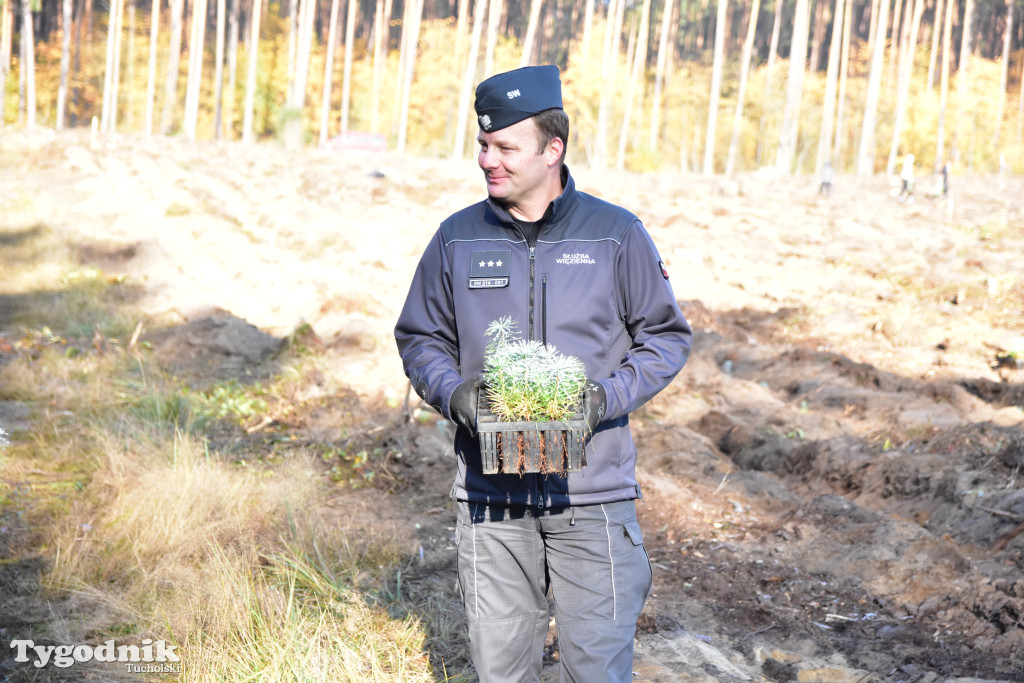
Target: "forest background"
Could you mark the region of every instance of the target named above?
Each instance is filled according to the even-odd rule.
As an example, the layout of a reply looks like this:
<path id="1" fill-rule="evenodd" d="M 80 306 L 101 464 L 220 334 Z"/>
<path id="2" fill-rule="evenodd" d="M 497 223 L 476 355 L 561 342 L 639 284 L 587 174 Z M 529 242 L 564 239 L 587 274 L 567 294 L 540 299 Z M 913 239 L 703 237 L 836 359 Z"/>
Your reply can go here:
<path id="1" fill-rule="evenodd" d="M 556 63 L 562 70 L 565 101 L 574 125 L 570 147 L 578 164 L 641 171 L 669 168 L 727 174 L 771 165 L 785 173 L 818 173 L 827 160 L 840 172 L 893 174 L 906 153 L 915 154 L 919 168 L 934 172 L 947 160 L 954 172 L 1024 171 L 1024 2 L 1011 0 L 781 0 L 777 2 L 710 0 L 533 0 L 529 3 L 498 0 L 264 0 L 260 3 L 226 0 L 128 0 L 0 0 L 0 124 L 55 127 L 94 125 L 98 132 L 182 135 L 189 139 L 280 139 L 292 147 L 305 144 L 377 145 L 428 156 L 465 157 L 473 141 L 472 88 L 486 75 L 532 63 Z"/>

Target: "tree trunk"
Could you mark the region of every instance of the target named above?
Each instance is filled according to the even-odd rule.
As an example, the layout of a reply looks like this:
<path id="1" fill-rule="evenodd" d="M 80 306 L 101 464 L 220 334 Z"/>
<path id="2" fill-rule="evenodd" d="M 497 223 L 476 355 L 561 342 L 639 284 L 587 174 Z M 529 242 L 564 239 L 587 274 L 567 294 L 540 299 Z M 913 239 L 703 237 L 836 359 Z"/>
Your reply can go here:
<path id="1" fill-rule="evenodd" d="M 884 58 L 889 9 L 889 0 L 881 0 L 875 39 L 872 49 L 872 54 L 864 116 L 862 121 L 862 125 L 858 155 L 857 173 L 864 175 L 870 175 L 874 173 L 875 150 L 875 131 Z"/>
<path id="2" fill-rule="evenodd" d="M 216 29 L 215 52 L 215 81 L 214 85 L 215 97 L 215 138 L 219 140 L 223 137 L 223 127 L 224 69 L 226 14 L 226 0 L 216 0 Z"/>
<path id="3" fill-rule="evenodd" d="M 152 136 L 154 114 L 158 42 L 160 15 L 160 0 L 152 0 L 151 11 L 151 20 L 148 63 L 145 114 L 143 132 L 146 137 Z"/>
<path id="4" fill-rule="evenodd" d="M 194 0 L 192 12 L 192 23 L 189 46 L 189 60 L 186 87 L 186 93 L 184 117 L 184 130 L 187 140 L 196 141 L 199 102 L 202 79 L 202 71 L 204 51 L 207 0 Z"/>
<path id="5" fill-rule="evenodd" d="M 836 82 L 839 68 L 842 33 L 844 29 L 843 18 L 845 14 L 845 0 L 836 0 L 831 40 L 829 49 L 826 73 L 825 100 L 823 108 L 822 123 L 815 168 L 815 175 L 820 174 L 832 146 L 832 136 L 835 111 Z"/>
<path id="6" fill-rule="evenodd" d="M 325 146 L 329 138 L 329 123 L 330 103 L 332 90 L 336 41 L 337 37 L 337 28 L 340 0 L 331 0 L 331 4 L 324 66 L 323 87 L 318 143 L 321 148 Z M 377 4 L 378 9 L 376 21 L 379 21 L 380 11 L 380 0 Z M 373 40 L 378 41 L 376 32 Z M 353 4 L 355 0 L 349 0 L 349 4 Z"/>
<path id="7" fill-rule="evenodd" d="M 502 0 L 490 0 L 490 7 L 488 12 L 487 41 L 485 51 L 485 63 L 484 78 L 494 75 L 494 57 L 501 19 L 502 11 Z"/>
<path id="8" fill-rule="evenodd" d="M 466 138 L 470 108 L 470 99 L 473 92 L 473 86 L 476 76 L 476 69 L 488 0 L 476 0 L 474 10 L 471 43 L 460 90 L 455 133 L 455 140 L 452 153 L 452 159 L 462 159 L 466 145 Z"/>
<path id="9" fill-rule="evenodd" d="M 463 58 L 465 35 L 468 26 L 469 12 L 469 0 L 458 0 L 458 5 L 456 18 L 455 55 L 455 63 L 461 65 Z M 380 7 L 380 0 L 378 0 L 378 11 Z"/>
<path id="10" fill-rule="evenodd" d="M 933 26 L 931 38 L 931 45 L 929 59 L 929 65 L 926 83 L 926 89 L 930 92 L 933 88 L 935 84 L 935 74 L 942 23 L 943 5 L 944 0 L 935 0 L 935 9 L 933 19 Z M 953 2 L 953 0 L 945 0 L 949 2 Z"/>
<path id="11" fill-rule="evenodd" d="M 652 100 L 651 115 L 651 122 L 649 143 L 650 149 L 656 149 L 661 135 L 660 124 L 662 91 L 669 58 L 669 37 L 671 32 L 674 38 L 676 26 L 672 24 L 673 0 L 667 0 L 663 9 L 656 67 L 655 83 Z M 755 6 L 761 0 L 754 0 Z"/>
<path id="12" fill-rule="evenodd" d="M 846 96 L 849 65 L 850 42 L 852 33 L 853 15 L 853 0 L 846 0 L 843 25 L 842 49 L 839 68 L 839 83 L 837 100 L 836 125 L 832 155 L 834 168 L 840 162 L 846 135 L 845 128 Z"/>
<path id="13" fill-rule="evenodd" d="M 720 97 L 723 64 L 725 60 L 725 20 L 727 8 L 727 0 L 717 0 L 717 9 L 713 64 L 709 102 L 709 108 L 706 131 L 703 166 L 703 175 L 712 176 L 714 172 L 714 161 L 718 108 Z"/>
<path id="14" fill-rule="evenodd" d="M 135 103 L 137 98 L 136 90 L 133 86 L 135 79 L 135 69 L 136 61 L 134 36 L 136 35 L 136 0 L 128 0 L 128 28 L 127 32 L 128 38 L 126 65 L 127 73 L 124 81 L 128 84 L 127 90 L 125 118 L 125 127 L 129 130 L 134 129 L 134 119 Z"/>
<path id="15" fill-rule="evenodd" d="M 250 47 L 247 57 L 247 77 L 243 119 L 243 128 L 242 137 L 243 143 L 249 144 L 253 142 L 253 114 L 259 46 L 259 37 L 261 18 L 262 0 L 253 0 L 252 12 L 250 19 L 250 37 L 249 41 Z"/>
<path id="16" fill-rule="evenodd" d="M 6 80 L 10 70 L 13 32 L 13 0 L 4 0 L 4 4 L 0 8 L 0 128 L 5 127 Z"/>
<path id="17" fill-rule="evenodd" d="M 912 16 L 909 27 L 905 26 L 901 38 L 900 59 L 897 88 L 897 96 L 893 126 L 893 134 L 886 169 L 886 173 L 891 176 L 895 171 L 897 157 L 899 150 L 910 81 L 912 77 L 914 59 L 916 48 L 916 38 L 920 25 L 925 0 L 907 0 L 908 4 L 913 1 Z"/>
<path id="18" fill-rule="evenodd" d="M 1001 85 L 998 100 L 995 122 L 995 131 L 993 137 L 993 147 L 998 150 L 1007 94 L 1008 72 L 1013 22 L 1013 0 L 1005 0 L 1006 14 L 1003 36 L 1003 48 L 1001 62 Z M 1020 86 L 1024 91 L 1024 81 Z"/>
<path id="19" fill-rule="evenodd" d="M 182 19 L 184 0 L 171 0 L 171 32 L 166 74 L 161 122 L 161 134 L 166 135 L 170 132 L 173 122 L 174 111 L 177 101 L 177 85 L 180 67 Z"/>
<path id="20" fill-rule="evenodd" d="M 341 105 L 342 112 L 341 119 L 341 132 L 348 132 L 350 125 L 350 110 L 352 70 L 355 47 L 354 31 L 356 19 L 357 0 L 348 0 L 345 35 L 345 50 L 343 70 L 342 98 Z M 418 29 L 418 18 L 417 20 L 417 31 Z"/>
<path id="21" fill-rule="evenodd" d="M 809 67 L 812 72 L 818 72 L 820 63 L 822 48 L 828 25 L 828 9 L 827 0 L 818 0 L 814 14 L 815 18 L 814 23 L 813 38 L 811 42 L 811 50 L 809 62 Z"/>
<path id="22" fill-rule="evenodd" d="M 373 76 L 371 102 L 371 115 L 370 130 L 378 133 L 380 129 L 380 105 L 381 83 L 383 71 L 385 35 L 387 22 L 384 13 L 384 0 L 376 0 L 374 19 L 373 58 L 372 70 Z"/>
<path id="23" fill-rule="evenodd" d="M 60 66 L 60 81 L 58 93 L 55 129 L 59 131 L 63 129 L 67 99 L 70 61 L 70 41 L 72 29 L 72 0 L 62 0 L 62 7 L 63 14 L 62 43 Z M 0 65 L 0 78 L 6 77 L 6 68 Z M 0 125 L 2 125 L 2 107 L 0 107 Z M 6 5 L 11 0 L 4 0 Z"/>
<path id="24" fill-rule="evenodd" d="M 962 151 L 959 136 L 964 128 L 963 122 L 968 108 L 967 95 L 969 88 L 969 65 L 971 53 L 973 48 L 971 40 L 974 9 L 975 5 L 974 0 L 966 0 L 961 38 L 961 44 L 958 68 L 956 76 L 957 82 L 956 109 L 957 113 L 955 125 L 952 134 L 952 145 L 951 153 L 958 159 Z"/>
<path id="25" fill-rule="evenodd" d="M 940 88 L 940 99 L 937 132 L 936 165 L 940 167 L 946 161 L 945 144 L 945 122 L 948 99 L 948 91 L 950 67 L 952 59 L 951 46 L 953 12 L 954 0 L 947 0 L 942 30 L 942 38 Z"/>
<path id="26" fill-rule="evenodd" d="M 298 8 L 299 0 L 288 0 L 288 32 L 287 55 L 287 68 L 286 72 L 288 77 L 286 92 L 286 99 L 290 98 L 294 88 L 294 84 L 296 51 L 298 41 L 297 36 L 297 29 L 299 21 L 298 16 Z"/>
<path id="27" fill-rule="evenodd" d="M 642 89 L 644 81 L 644 68 L 646 64 L 650 9 L 651 0 L 643 0 L 640 19 L 634 49 L 624 106 L 624 114 L 620 134 L 616 164 L 617 169 L 623 169 L 625 164 L 625 158 L 630 135 L 631 116 L 637 89 Z M 719 0 L 723 3 L 727 0 Z"/>
<path id="28" fill-rule="evenodd" d="M 531 0 L 529 17 L 527 30 L 525 35 L 519 67 L 524 67 L 530 65 L 533 61 L 532 57 L 541 8 L 543 4 L 543 0 Z"/>
<path id="29" fill-rule="evenodd" d="M 766 67 L 766 72 L 762 102 L 762 112 L 759 125 L 758 144 L 756 155 L 756 163 L 761 164 L 763 157 L 765 130 L 767 123 L 767 113 L 772 110 L 773 76 L 781 30 L 781 20 L 783 4 L 783 0 L 775 0 L 775 11 L 772 34 L 769 45 L 769 52 Z"/>
<path id="30" fill-rule="evenodd" d="M 595 0 L 586 0 L 585 8 L 584 12 L 583 29 L 581 45 L 581 55 L 584 60 L 589 60 L 591 37 L 593 29 L 593 20 L 595 5 Z M 670 7 L 673 0 L 666 0 L 667 6 Z"/>
<path id="31" fill-rule="evenodd" d="M 116 117 L 117 107 L 117 91 L 119 54 L 119 39 L 121 24 L 122 0 L 114 0 L 109 6 L 107 48 L 104 76 L 103 99 L 101 108 L 100 129 L 103 133 L 111 133 L 115 127 L 113 121 Z"/>
<path id="32" fill-rule="evenodd" d="M 226 125 L 224 131 L 225 136 L 229 139 L 233 138 L 234 109 L 237 85 L 237 72 L 240 23 L 240 8 L 241 0 L 231 0 L 231 10 L 229 15 L 227 56 L 228 64 L 228 92 L 225 115 Z"/>
<path id="33" fill-rule="evenodd" d="M 402 76 L 402 93 L 400 103 L 398 138 L 396 148 L 399 154 L 404 154 L 407 139 L 408 119 L 411 96 L 411 91 L 414 75 L 420 25 L 420 20 L 423 10 L 424 0 L 411 0 L 410 4 L 415 5 L 409 26 L 403 26 L 403 40 L 406 44 L 406 50 L 405 70 Z"/>
<path id="34" fill-rule="evenodd" d="M 605 33 L 602 57 L 602 83 L 610 83 L 618 67 L 618 59 L 620 44 L 620 32 L 625 0 L 610 0 L 605 28 Z M 608 131 L 607 132 L 611 93 L 612 88 L 605 87 L 600 90 L 597 128 L 594 153 L 594 165 L 598 168 L 603 168 L 607 162 L 608 147 L 607 143 Z"/>
<path id="35" fill-rule="evenodd" d="M 889 34 L 891 37 L 891 44 L 888 50 L 888 58 L 886 75 L 891 81 L 895 70 L 895 63 L 897 55 L 901 48 L 899 27 L 901 16 L 901 12 L 903 12 L 903 0 L 895 0 L 896 3 L 891 15 L 891 30 Z M 907 7 L 909 10 L 909 2 L 912 0 L 908 0 Z"/>
<path id="36" fill-rule="evenodd" d="M 737 102 L 734 112 L 733 125 L 725 172 L 727 176 L 731 176 L 735 167 L 735 162 L 739 147 L 739 142 L 742 126 L 745 95 L 749 74 L 752 49 L 755 36 L 760 5 L 760 0 L 753 0 L 752 5 L 748 19 L 747 34 L 742 48 L 740 80 L 737 96 Z"/>
<path id="37" fill-rule="evenodd" d="M 24 61 L 20 66 L 25 75 L 25 91 L 26 125 L 29 130 L 34 129 L 36 122 L 36 89 L 35 66 L 35 52 L 34 48 L 35 38 L 33 26 L 33 19 L 30 0 L 24 0 L 23 7 L 21 39 L 24 43 Z"/>
<path id="38" fill-rule="evenodd" d="M 792 173 L 798 138 L 802 92 L 805 70 L 809 29 L 809 21 L 808 0 L 797 0 L 793 26 L 793 35 L 789 59 L 789 69 L 786 88 L 786 97 L 775 168 L 785 173 Z"/>

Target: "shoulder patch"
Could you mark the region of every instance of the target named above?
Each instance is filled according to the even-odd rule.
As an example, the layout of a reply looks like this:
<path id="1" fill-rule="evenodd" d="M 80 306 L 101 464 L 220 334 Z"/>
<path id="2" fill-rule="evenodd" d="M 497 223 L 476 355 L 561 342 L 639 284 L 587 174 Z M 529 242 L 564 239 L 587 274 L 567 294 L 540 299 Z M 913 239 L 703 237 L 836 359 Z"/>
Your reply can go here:
<path id="1" fill-rule="evenodd" d="M 667 269 L 663 261 L 659 261 L 658 264 L 664 279 L 669 280 L 669 275 Z"/>

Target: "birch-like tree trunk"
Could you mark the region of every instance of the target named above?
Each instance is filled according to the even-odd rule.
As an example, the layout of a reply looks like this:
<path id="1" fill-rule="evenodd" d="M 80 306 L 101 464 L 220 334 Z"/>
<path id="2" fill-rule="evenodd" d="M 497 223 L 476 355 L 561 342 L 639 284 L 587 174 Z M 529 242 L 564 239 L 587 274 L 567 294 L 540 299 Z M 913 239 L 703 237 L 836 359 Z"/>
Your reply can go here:
<path id="1" fill-rule="evenodd" d="M 863 175 L 870 175 L 874 173 L 875 151 L 875 132 L 880 92 L 881 81 L 884 64 L 884 56 L 889 9 L 889 0 L 880 0 L 880 15 L 877 23 L 875 41 L 872 47 L 872 54 L 864 115 L 862 121 L 857 167 L 857 173 Z"/>
<path id="2" fill-rule="evenodd" d="M 371 115 L 370 130 L 378 133 L 380 129 L 380 106 L 381 84 L 383 73 L 383 60 L 386 25 L 384 14 L 384 0 L 376 0 L 374 19 L 373 48 L 371 107 Z"/>
<path id="3" fill-rule="evenodd" d="M 72 0 L 62 0 L 62 17 L 63 25 L 62 30 L 60 70 L 60 79 L 57 102 L 56 121 L 55 127 L 58 131 L 63 129 L 67 102 L 70 60 L 72 21 Z M 4 68 L 0 66 L 0 77 L 4 77 L 6 72 Z M 0 107 L 0 122 L 2 122 L 2 107 Z M 3 0 L 6 4 L 11 0 Z"/>
<path id="4" fill-rule="evenodd" d="M 459 92 L 455 140 L 452 152 L 452 158 L 457 160 L 462 159 L 465 151 L 469 115 L 470 111 L 470 100 L 474 90 L 473 84 L 475 80 L 478 57 L 488 0 L 476 0 L 474 10 L 472 32 L 469 52 Z"/>
<path id="5" fill-rule="evenodd" d="M 519 64 L 519 67 L 524 67 L 531 64 L 534 47 L 541 9 L 543 4 L 543 0 L 531 0 L 527 30 L 524 38 L 522 52 Z"/>
<path id="6" fill-rule="evenodd" d="M 160 131 L 162 135 L 167 135 L 170 131 L 173 124 L 174 111 L 177 101 L 177 86 L 180 68 L 182 23 L 184 7 L 184 0 L 171 0 L 171 31 L 166 73 Z"/>
<path id="7" fill-rule="evenodd" d="M 106 60 L 104 76 L 103 102 L 101 108 L 100 130 L 105 133 L 114 132 L 117 109 L 120 54 L 120 40 L 123 0 L 112 0 L 108 16 L 108 34 Z"/>
<path id="8" fill-rule="evenodd" d="M 1013 22 L 1013 0 L 1005 0 L 1006 13 L 1003 40 L 1003 48 L 1001 62 L 1001 72 L 1000 89 L 995 120 L 995 131 L 993 137 L 993 147 L 999 150 L 999 145 L 1007 95 L 1008 73 Z M 1024 92 L 1024 81 L 1020 86 Z"/>
<path id="9" fill-rule="evenodd" d="M 609 84 L 617 68 L 620 43 L 620 32 L 625 0 L 610 0 L 605 28 L 605 32 L 602 56 L 602 83 Z M 611 88 L 603 87 L 600 91 L 596 137 L 594 151 L 594 165 L 598 168 L 603 168 L 607 162 L 608 144 L 608 122 L 611 94 Z"/>
<path id="10" fill-rule="evenodd" d="M 189 60 L 186 87 L 186 94 L 184 116 L 184 130 L 186 137 L 189 141 L 196 141 L 199 102 L 202 79 L 202 73 L 205 39 L 205 32 L 207 0 L 194 0 L 192 12 L 192 22 L 189 46 Z"/>
<path id="11" fill-rule="evenodd" d="M 225 49 L 225 32 L 227 20 L 226 0 L 216 0 L 216 29 L 215 52 L 215 71 L 214 84 L 215 98 L 214 133 L 217 140 L 221 139 L 223 134 L 224 63 Z"/>
<path id="12" fill-rule="evenodd" d="M 643 0 L 632 64 L 624 105 L 624 112 L 619 141 L 616 165 L 616 169 L 623 169 L 625 164 L 625 158 L 630 135 L 631 116 L 636 96 L 636 91 L 643 88 L 644 79 L 643 75 L 646 62 L 649 27 L 650 5 L 652 0 Z M 727 0 L 719 0 L 723 3 Z"/>
<path id="13" fill-rule="evenodd" d="M 342 90 L 341 113 L 341 129 L 343 133 L 348 131 L 350 126 L 350 110 L 352 70 L 355 48 L 354 34 L 356 19 L 357 0 L 348 0 L 345 35 L 345 49 Z M 418 19 L 417 21 L 417 32 L 418 30 Z"/>
<path id="14" fill-rule="evenodd" d="M 900 58 L 897 87 L 897 97 L 894 115 L 892 140 L 887 161 L 886 172 L 890 176 L 894 173 L 900 145 L 909 87 L 913 70 L 913 64 L 916 48 L 916 37 L 919 30 L 925 0 L 907 0 L 908 4 L 913 2 L 912 15 L 909 27 L 904 25 L 901 38 Z"/>
<path id="15" fill-rule="evenodd" d="M 747 34 L 742 49 L 740 69 L 741 69 L 739 87 L 737 93 L 737 103 L 734 111 L 733 124 L 725 171 L 727 176 L 731 176 L 735 167 L 735 163 L 739 147 L 739 141 L 742 127 L 745 96 L 749 75 L 751 56 L 757 26 L 757 22 L 760 6 L 760 0 L 754 0 L 748 18 Z"/>
<path id="16" fill-rule="evenodd" d="M 966 0 L 965 4 L 958 69 L 956 76 L 957 91 L 956 96 L 956 119 L 952 134 L 951 153 L 958 158 L 962 150 L 959 137 L 964 128 L 964 120 L 968 108 L 967 95 L 969 88 L 969 65 L 972 48 L 971 40 L 973 28 L 972 27 L 975 4 L 974 0 Z"/>
<path id="17" fill-rule="evenodd" d="M 489 77 L 495 73 L 494 59 L 502 13 L 502 0 L 490 0 L 490 6 L 488 11 L 487 40 L 485 50 L 485 57 L 484 78 Z"/>
<path id="18" fill-rule="evenodd" d="M 5 127 L 6 80 L 10 69 L 13 31 L 13 5 L 12 0 L 5 0 L 0 7 L 0 128 Z"/>
<path id="19" fill-rule="evenodd" d="M 461 64 L 464 56 L 463 52 L 465 48 L 464 42 L 468 24 L 469 4 L 469 0 L 458 0 L 458 4 L 456 20 L 455 53 L 455 64 Z M 380 0 L 378 0 L 378 8 L 380 5 Z"/>
<path id="20" fill-rule="evenodd" d="M 931 91 L 935 84 L 935 74 L 937 62 L 939 44 L 939 40 L 942 28 L 943 4 L 944 0 L 936 0 L 933 21 L 933 26 L 931 38 L 931 45 L 929 59 L 929 65 L 926 83 L 926 90 Z M 952 3 L 954 0 L 945 0 Z"/>
<path id="21" fill-rule="evenodd" d="M 797 144 L 798 136 L 803 85 L 806 66 L 808 37 L 809 33 L 809 0 L 797 0 L 794 17 L 793 31 L 786 88 L 786 95 L 775 168 L 785 173 L 792 173 Z"/>
<path id="22" fill-rule="evenodd" d="M 940 167 L 946 161 L 945 142 L 945 124 L 948 102 L 948 94 L 950 70 L 952 58 L 951 52 L 953 12 L 954 6 L 953 0 L 947 0 L 945 15 L 942 24 L 942 40 L 940 78 L 940 98 L 936 142 L 936 164 Z"/>
<path id="23" fill-rule="evenodd" d="M 825 98 L 822 117 L 822 123 L 815 168 L 815 174 L 820 174 L 825 162 L 829 161 L 828 155 L 832 147 L 833 124 L 835 116 L 836 96 L 836 84 L 840 62 L 841 38 L 844 28 L 843 22 L 845 13 L 845 0 L 836 0 L 833 25 L 826 72 Z"/>
<path id="24" fill-rule="evenodd" d="M 671 20 L 673 12 L 673 0 L 666 0 L 662 13 L 662 19 L 660 29 L 659 45 L 656 66 L 655 81 L 652 99 L 650 132 L 649 145 L 651 149 L 656 149 L 661 135 L 661 107 L 662 93 L 669 57 L 669 34 L 675 35 L 675 27 Z M 761 0 L 754 0 L 756 5 Z"/>
<path id="25" fill-rule="evenodd" d="M 135 54 L 136 16 L 136 0 L 128 0 L 127 8 L 128 16 L 128 26 L 127 31 L 128 41 L 127 48 L 125 81 L 128 85 L 126 108 L 124 122 L 127 129 L 131 131 L 134 127 L 134 119 L 135 103 L 137 99 L 136 90 L 132 85 L 135 81 L 135 74 L 136 58 Z"/>
<path id="26" fill-rule="evenodd" d="M 839 69 L 839 82 L 836 109 L 836 125 L 832 152 L 833 164 L 834 168 L 841 162 L 843 148 L 846 136 L 846 97 L 849 66 L 849 57 L 853 18 L 853 0 L 846 0 L 843 22 L 842 35 L 842 44 Z"/>
<path id="27" fill-rule="evenodd" d="M 889 34 L 891 37 L 891 44 L 888 50 L 888 58 L 886 74 L 891 82 L 896 66 L 896 58 L 901 49 L 900 33 L 899 25 L 900 27 L 901 12 L 903 12 L 903 0 L 895 0 L 895 6 L 892 11 L 891 16 L 891 30 Z M 909 10 L 909 0 L 906 8 Z"/>
<path id="28" fill-rule="evenodd" d="M 409 111 L 411 98 L 411 90 L 414 77 L 420 23 L 423 11 L 424 0 L 410 0 L 410 4 L 414 6 L 410 24 L 403 27 L 403 40 L 406 44 L 405 50 L 407 55 L 402 76 L 402 93 L 400 102 L 398 135 L 396 147 L 399 154 L 404 154 L 407 140 Z"/>
<path id="29" fill-rule="evenodd" d="M 725 58 L 725 22 L 727 7 L 727 0 L 717 0 L 717 9 L 713 63 L 709 104 L 704 151 L 703 174 L 707 176 L 713 175 L 718 109 L 720 97 L 723 65 Z"/>
<path id="30" fill-rule="evenodd" d="M 297 44 L 298 42 L 297 33 L 299 20 L 298 17 L 298 10 L 299 0 L 289 0 L 288 25 L 287 62 L 287 72 L 288 78 L 286 92 L 286 98 L 290 98 L 294 88 L 295 65 Z"/>
<path id="31" fill-rule="evenodd" d="M 228 76 L 227 99 L 224 117 L 226 121 L 224 133 L 229 139 L 233 137 L 233 131 L 234 113 L 237 84 L 237 73 L 240 21 L 240 10 L 241 0 L 230 0 L 231 4 L 228 27 L 228 57 Z"/>
<path id="32" fill-rule="evenodd" d="M 262 0 L 253 0 L 250 22 L 249 54 L 247 56 L 247 72 L 246 91 L 244 107 L 242 139 L 245 144 L 253 143 L 253 114 L 256 85 L 256 79 L 259 45 L 259 38 L 261 18 Z"/>
<path id="33" fill-rule="evenodd" d="M 26 125 L 29 130 L 34 129 L 36 122 L 36 91 L 34 35 L 34 28 L 31 4 L 31 0 L 24 0 L 23 9 L 21 39 L 24 44 L 24 60 L 21 65 L 21 69 L 25 75 L 25 93 Z"/>
<path id="34" fill-rule="evenodd" d="M 584 60 L 589 60 L 590 56 L 590 46 L 592 38 L 593 26 L 593 21 L 595 6 L 595 0 L 586 0 L 584 9 L 583 30 L 581 44 L 581 54 Z M 666 5 L 670 7 L 672 0 L 666 0 Z"/>
<path id="35" fill-rule="evenodd" d="M 760 164 L 763 159 L 763 153 L 766 136 L 765 131 L 767 123 L 768 112 L 773 111 L 774 107 L 772 102 L 774 67 L 776 62 L 781 30 L 781 20 L 783 4 L 783 0 L 775 0 L 775 9 L 772 34 L 769 44 L 769 52 L 766 64 L 766 72 L 762 102 L 762 112 L 759 123 L 758 144 L 756 155 L 756 162 Z"/>
<path id="36" fill-rule="evenodd" d="M 151 9 L 151 18 L 147 78 L 147 84 L 143 134 L 147 137 L 152 135 L 154 115 L 158 44 L 161 0 L 152 0 Z"/>
<path id="37" fill-rule="evenodd" d="M 323 80 L 322 96 L 318 143 L 321 148 L 325 146 L 329 138 L 329 123 L 330 105 L 333 81 L 335 50 L 337 39 L 337 29 L 340 0 L 331 0 Z M 381 5 L 380 0 L 378 0 L 377 22 L 379 20 Z M 355 0 L 349 0 L 350 5 Z M 374 39 L 376 43 L 377 38 L 376 33 Z M 380 29 L 375 26 L 375 31 Z"/>

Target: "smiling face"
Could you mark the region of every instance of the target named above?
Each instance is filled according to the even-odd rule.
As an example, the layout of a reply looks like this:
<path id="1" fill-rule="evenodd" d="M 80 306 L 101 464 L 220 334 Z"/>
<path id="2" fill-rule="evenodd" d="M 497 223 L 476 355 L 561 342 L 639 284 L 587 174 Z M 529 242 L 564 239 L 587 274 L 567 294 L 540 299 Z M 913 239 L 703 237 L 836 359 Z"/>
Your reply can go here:
<path id="1" fill-rule="evenodd" d="M 561 193 L 560 165 L 564 143 L 560 138 L 554 138 L 541 147 L 539 132 L 532 117 L 492 133 L 481 131 L 478 137 L 479 146 L 478 163 L 484 174 L 489 196 L 503 203 L 514 215 L 531 221 L 538 220 L 543 214 L 549 203 Z"/>

